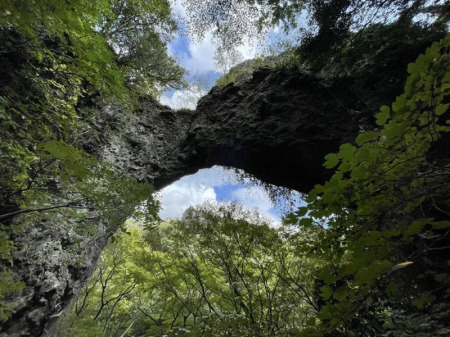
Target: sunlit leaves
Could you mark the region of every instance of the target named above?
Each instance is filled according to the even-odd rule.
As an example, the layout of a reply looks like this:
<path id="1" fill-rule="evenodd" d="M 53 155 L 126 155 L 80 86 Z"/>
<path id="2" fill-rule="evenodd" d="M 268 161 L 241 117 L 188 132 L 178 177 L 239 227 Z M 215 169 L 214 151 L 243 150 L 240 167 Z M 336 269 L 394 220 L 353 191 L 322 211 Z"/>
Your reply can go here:
<path id="1" fill-rule="evenodd" d="M 414 263 L 415 262 L 410 261 L 407 261 L 397 264 L 390 269 L 393 271 L 399 269 L 404 268 Z"/>
<path id="2" fill-rule="evenodd" d="M 89 293 L 86 304 L 77 319 L 73 313 L 60 329 L 68 336 L 76 336 L 82 332 L 94 335 L 100 326 L 110 335 L 119 335 L 135 320 L 129 332 L 135 335 L 151 334 L 173 336 L 181 333 L 192 336 L 208 336 L 221 334 L 239 336 L 259 336 L 276 329 L 281 336 L 296 332 L 307 326 L 303 322 L 308 318 L 308 326 L 315 326 L 314 315 L 313 281 L 311 277 L 318 262 L 298 253 L 300 243 L 315 236 L 314 230 L 281 237 L 281 232 L 267 226 L 264 219 L 235 205 L 205 205 L 187 210 L 182 220 L 174 220 L 144 232 L 144 243 L 140 230 L 132 227 L 132 222 L 128 221 L 130 235 L 121 234 L 104 252 L 101 264 L 84 293 Z M 138 280 L 139 284 L 114 308 L 107 306 L 95 317 L 104 302 L 124 292 L 131 283 Z M 112 270 L 111 280 L 103 292 L 101 284 Z M 75 307 L 80 309 L 84 299 L 82 294 Z M 91 322 L 95 319 L 98 323 L 96 328 Z"/>
<path id="3" fill-rule="evenodd" d="M 87 121 L 97 116 L 86 116 L 81 107 L 85 104 L 97 106 L 90 112 L 97 113 L 104 98 L 118 100 L 132 109 L 139 95 L 156 96 L 158 89 L 165 85 L 178 86 L 184 72 L 168 54 L 165 42 L 177 27 L 171 16 L 169 3 L 165 1 L 58 1 L 19 0 L 0 2 L 0 54 L 2 83 L 0 87 L 0 123 L 2 131 L 0 138 L 0 207 L 7 222 L 12 216 L 10 210 L 30 210 L 54 206 L 62 198 L 62 205 L 73 207 L 94 207 L 117 227 L 122 226 L 124 218 L 132 214 L 153 221 L 157 218 L 157 203 L 151 196 L 152 186 L 138 183 L 128 175 L 116 173 L 114 168 L 81 150 Z M 0 232 L 5 261 L 12 248 L 8 235 L 14 235 L 13 226 L 5 226 Z M 119 60 L 117 46 L 122 47 Z M 93 138 L 99 136 L 93 132 L 88 136 Z M 58 198 L 53 197 L 58 189 Z M 146 209 L 141 204 L 145 199 Z M 139 204 L 139 212 L 134 211 Z"/>

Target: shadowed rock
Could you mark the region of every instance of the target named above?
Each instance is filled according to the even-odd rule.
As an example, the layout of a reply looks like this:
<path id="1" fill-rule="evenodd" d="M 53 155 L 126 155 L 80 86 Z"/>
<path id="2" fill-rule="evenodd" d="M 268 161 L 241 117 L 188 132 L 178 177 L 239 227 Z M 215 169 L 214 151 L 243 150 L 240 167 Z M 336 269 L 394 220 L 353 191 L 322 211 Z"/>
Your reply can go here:
<path id="1" fill-rule="evenodd" d="M 199 101 L 195 112 L 177 112 L 151 101 L 142 102 L 143 111 L 133 117 L 123 113 L 119 107 L 109 106 L 104 110 L 100 129 L 110 119 L 117 119 L 117 125 L 127 124 L 125 133 L 115 131 L 104 136 L 106 144 L 96 153 L 110 162 L 131 173 L 139 180 L 149 182 L 159 189 L 188 174 L 216 165 L 240 168 L 265 182 L 305 192 L 329 177 L 331 173 L 322 166 L 324 156 L 328 153 L 337 150 L 340 144 L 353 140 L 361 129 L 370 128 L 372 115 L 381 104 L 389 102 L 393 97 L 379 97 L 375 94 L 366 100 L 352 90 L 345 80 L 331 81 L 294 69 L 271 70 L 267 68 L 259 68 L 252 76 L 237 83 L 231 83 L 223 87 L 215 87 Z M 123 117 L 130 118 L 126 123 Z"/>

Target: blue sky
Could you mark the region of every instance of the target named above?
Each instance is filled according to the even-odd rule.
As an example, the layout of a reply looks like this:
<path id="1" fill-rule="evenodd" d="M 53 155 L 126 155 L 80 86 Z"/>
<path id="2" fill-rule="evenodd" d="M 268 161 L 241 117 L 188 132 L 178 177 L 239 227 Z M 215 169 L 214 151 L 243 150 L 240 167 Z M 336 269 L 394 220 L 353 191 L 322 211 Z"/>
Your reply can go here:
<path id="1" fill-rule="evenodd" d="M 236 201 L 248 209 L 256 209 L 263 215 L 269 218 L 276 224 L 280 223 L 281 216 L 285 208 L 282 202 L 278 205 L 274 205 L 264 188 L 250 184 L 248 181 L 238 182 L 232 172 L 217 166 L 210 169 L 202 170 L 193 175 L 186 176 L 160 191 L 159 195 L 162 205 L 161 218 L 180 217 L 187 207 L 206 202 Z M 203 41 L 198 41 L 189 35 L 176 37 L 168 46 L 169 53 L 178 60 L 183 67 L 189 71 L 190 75 L 186 78 L 193 88 L 189 90 L 171 90 L 164 93 L 160 99 L 161 103 L 168 105 L 175 109 L 186 108 L 195 109 L 197 100 L 208 92 L 220 75 L 216 68 L 213 60 L 216 48 L 212 42 L 212 33 L 206 33 Z M 251 48 L 251 42 L 247 41 L 237 48 L 244 60 L 254 58 L 257 54 L 256 48 Z M 185 17 L 186 13 L 180 3 L 172 2 L 172 8 L 174 13 L 180 17 Z M 272 30 L 271 36 L 277 33 Z"/>

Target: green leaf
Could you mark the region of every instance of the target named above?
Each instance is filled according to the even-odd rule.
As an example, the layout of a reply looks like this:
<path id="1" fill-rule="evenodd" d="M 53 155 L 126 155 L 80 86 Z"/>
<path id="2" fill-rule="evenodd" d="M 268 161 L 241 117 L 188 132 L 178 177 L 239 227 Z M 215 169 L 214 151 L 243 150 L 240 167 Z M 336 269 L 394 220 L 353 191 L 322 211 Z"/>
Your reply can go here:
<path id="1" fill-rule="evenodd" d="M 301 217 L 306 215 L 308 211 L 308 207 L 302 206 L 304 207 L 299 207 L 297 211 L 295 212 L 296 216 Z"/>
<path id="2" fill-rule="evenodd" d="M 321 296 L 324 300 L 328 300 L 333 294 L 333 289 L 328 285 L 326 285 L 320 288 L 321 292 Z"/>
<path id="3" fill-rule="evenodd" d="M 351 159 L 354 154 L 356 150 L 356 147 L 351 144 L 347 143 L 340 145 L 339 158 L 344 159 Z"/>
<path id="4" fill-rule="evenodd" d="M 327 169 L 331 169 L 337 166 L 339 162 L 338 156 L 336 154 L 332 153 L 325 155 L 325 161 L 324 165 Z"/>
<path id="5" fill-rule="evenodd" d="M 399 291 L 399 285 L 397 283 L 390 281 L 386 288 L 386 293 L 391 296 L 392 296 L 398 293 Z"/>
<path id="6" fill-rule="evenodd" d="M 300 226 L 305 227 L 309 227 L 313 225 L 313 220 L 310 218 L 302 218 L 301 220 L 300 218 L 299 224 Z"/>
<path id="7" fill-rule="evenodd" d="M 293 213 L 289 213 L 283 218 L 283 222 L 286 224 L 291 225 L 295 225 L 297 223 L 298 219 L 298 217 Z"/>
<path id="8" fill-rule="evenodd" d="M 413 305 L 420 309 L 422 309 L 428 304 L 432 303 L 436 298 L 437 297 L 433 295 L 428 293 L 424 293 L 419 297 L 415 299 L 412 301 Z"/>
<path id="9" fill-rule="evenodd" d="M 316 324 L 316 319 L 315 317 L 311 317 L 307 320 L 306 325 L 309 327 L 315 326 Z"/>
<path id="10" fill-rule="evenodd" d="M 369 267 L 363 268 L 356 273 L 355 277 L 355 281 L 360 285 L 365 285 L 363 284 L 371 285 L 378 278 L 387 270 L 393 265 L 387 259 L 382 261 L 376 261 L 372 263 Z"/>
<path id="11" fill-rule="evenodd" d="M 388 106 L 383 106 L 380 108 L 380 112 L 375 115 L 376 119 L 376 124 L 380 126 L 384 125 L 389 118 L 390 114 L 390 110 Z"/>
<path id="12" fill-rule="evenodd" d="M 392 104 L 392 109 L 394 112 L 398 112 L 405 107 L 407 101 L 405 96 L 402 95 L 402 96 L 397 97 L 396 101 Z"/>
<path id="13" fill-rule="evenodd" d="M 435 221 L 431 222 L 433 229 L 445 229 L 450 228 L 450 221 Z"/>
<path id="14" fill-rule="evenodd" d="M 358 136 L 356 139 L 356 143 L 361 146 L 368 142 L 378 139 L 380 135 L 379 132 L 371 131 L 367 132 L 365 132 L 359 135 Z"/>
<path id="15" fill-rule="evenodd" d="M 371 150 L 367 147 L 362 147 L 358 149 L 358 150 L 355 154 L 355 158 L 358 162 L 362 162 L 369 161 L 370 159 L 371 154 Z"/>
<path id="16" fill-rule="evenodd" d="M 443 114 L 447 111 L 449 106 L 450 106 L 450 104 L 440 104 L 440 105 L 436 107 L 435 112 L 437 116 L 439 116 Z"/>

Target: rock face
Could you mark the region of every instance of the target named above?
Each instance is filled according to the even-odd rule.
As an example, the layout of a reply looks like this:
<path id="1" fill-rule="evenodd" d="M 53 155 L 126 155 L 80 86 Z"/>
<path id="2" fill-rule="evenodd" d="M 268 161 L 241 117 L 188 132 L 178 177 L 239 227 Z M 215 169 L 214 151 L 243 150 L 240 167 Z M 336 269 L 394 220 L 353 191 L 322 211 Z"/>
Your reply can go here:
<path id="1" fill-rule="evenodd" d="M 107 104 L 90 126 L 98 138 L 85 140 L 85 148 L 133 175 L 139 180 L 152 183 L 158 190 L 186 174 L 215 165 L 221 165 L 240 168 L 266 182 L 306 192 L 315 184 L 322 182 L 331 174 L 322 167 L 323 155 L 337 149 L 340 144 L 353 139 L 360 129 L 370 125 L 371 116 L 381 103 L 388 103 L 393 97 L 379 97 L 373 91 L 370 97 L 361 97 L 346 79 L 331 81 L 294 69 L 273 70 L 261 68 L 248 77 L 224 87 L 215 87 L 199 101 L 197 110 L 192 112 L 175 112 L 152 101 L 143 101 L 141 113 L 131 114 L 118 105 Z M 51 328 L 52 324 L 86 281 L 95 267 L 99 255 L 113 229 L 94 211 L 79 209 L 77 213 L 86 216 L 82 223 L 77 223 L 76 217 L 61 218 L 44 215 L 43 219 L 27 227 L 25 233 L 16 239 L 17 249 L 14 256 L 14 271 L 26 284 L 25 289 L 13 300 L 18 306 L 12 318 L 0 327 L 0 337 L 52 335 Z M 23 221 L 22 217 L 16 217 L 15 222 Z"/>
<path id="2" fill-rule="evenodd" d="M 46 328 L 50 323 L 55 322 L 70 299 L 79 292 L 95 268 L 97 260 L 109 237 L 112 233 L 112 226 L 100 217 L 100 213 L 94 211 L 78 210 L 85 215 L 83 222 L 77 221 L 75 217 L 58 215 L 54 216 L 47 215 L 40 221 L 26 227 L 26 232 L 14 239 L 17 249 L 14 254 L 14 270 L 27 285 L 13 300 L 16 306 L 14 315 L 0 328 L 0 336 L 35 336 L 46 335 Z M 22 217 L 14 221 L 24 220 Z"/>
<path id="3" fill-rule="evenodd" d="M 352 140 L 361 125 L 365 123 L 361 117 L 371 115 L 367 110 L 361 112 L 361 103 L 344 88 L 328 83 L 324 80 L 295 69 L 286 69 L 275 71 L 261 67 L 248 79 L 236 84 L 232 83 L 222 88 L 213 88 L 209 94 L 200 100 L 185 143 L 194 147 L 194 155 L 189 158 L 188 166 L 198 168 L 210 166 L 215 164 L 240 168 L 262 180 L 272 184 L 306 192 L 317 183 L 324 181 L 330 175 L 322 166 L 324 155 L 337 149 L 343 142 Z"/>
<path id="4" fill-rule="evenodd" d="M 337 149 L 342 142 L 352 141 L 360 130 L 371 126 L 372 115 L 381 104 L 390 102 L 393 97 L 378 97 L 375 93 L 366 99 L 351 88 L 347 80 L 331 81 L 294 69 L 273 70 L 266 68 L 260 68 L 247 78 L 223 87 L 215 87 L 198 102 L 197 110 L 192 112 L 175 112 L 154 102 L 146 101 L 142 102 L 143 111 L 137 115 L 125 117 L 119 107 L 108 106 L 105 110 L 103 120 L 97 127 L 103 129 L 106 120 L 115 118 L 118 125 L 127 125 L 123 133 L 105 134 L 105 145 L 95 153 L 110 162 L 131 173 L 139 180 L 149 182 L 159 189 L 186 175 L 214 165 L 228 166 L 242 169 L 263 181 L 301 191 L 306 192 L 317 183 L 324 181 L 330 174 L 322 165 L 324 155 Z"/>

